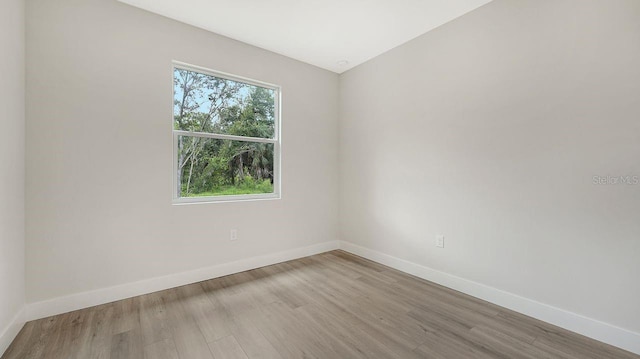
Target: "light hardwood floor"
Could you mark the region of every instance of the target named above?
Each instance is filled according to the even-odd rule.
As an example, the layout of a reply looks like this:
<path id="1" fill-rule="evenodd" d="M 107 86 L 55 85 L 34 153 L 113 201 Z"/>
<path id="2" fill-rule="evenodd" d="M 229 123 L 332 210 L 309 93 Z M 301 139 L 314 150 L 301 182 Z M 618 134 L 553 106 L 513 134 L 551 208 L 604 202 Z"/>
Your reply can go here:
<path id="1" fill-rule="evenodd" d="M 27 358 L 112 358 L 184 359 L 241 358 L 581 358 L 593 359 L 640 357 L 480 300 L 340 251 L 323 254 L 73 312 L 27 323 L 2 359 Z"/>

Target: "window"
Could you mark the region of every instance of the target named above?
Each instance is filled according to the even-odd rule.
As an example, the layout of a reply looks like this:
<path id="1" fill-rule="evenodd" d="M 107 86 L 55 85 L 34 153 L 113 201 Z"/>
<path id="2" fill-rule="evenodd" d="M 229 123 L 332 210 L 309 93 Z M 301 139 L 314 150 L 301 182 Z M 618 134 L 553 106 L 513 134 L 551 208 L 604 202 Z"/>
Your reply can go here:
<path id="1" fill-rule="evenodd" d="M 174 198 L 174 203 L 204 202 L 280 198 L 280 170 L 279 101 L 280 91 L 278 86 L 238 77 L 180 63 L 174 63 L 173 78 Z"/>

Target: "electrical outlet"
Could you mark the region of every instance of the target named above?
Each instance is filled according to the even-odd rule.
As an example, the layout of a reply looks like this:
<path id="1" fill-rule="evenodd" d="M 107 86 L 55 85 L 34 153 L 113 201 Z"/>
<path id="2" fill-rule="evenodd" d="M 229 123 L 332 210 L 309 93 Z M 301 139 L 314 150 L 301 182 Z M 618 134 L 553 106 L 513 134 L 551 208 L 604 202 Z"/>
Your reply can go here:
<path id="1" fill-rule="evenodd" d="M 436 247 L 443 248 L 444 248 L 444 235 L 436 235 L 436 244 L 435 242 Z"/>
<path id="2" fill-rule="evenodd" d="M 237 230 L 236 229 L 232 229 L 230 232 L 230 241 L 236 241 L 238 238 Z"/>

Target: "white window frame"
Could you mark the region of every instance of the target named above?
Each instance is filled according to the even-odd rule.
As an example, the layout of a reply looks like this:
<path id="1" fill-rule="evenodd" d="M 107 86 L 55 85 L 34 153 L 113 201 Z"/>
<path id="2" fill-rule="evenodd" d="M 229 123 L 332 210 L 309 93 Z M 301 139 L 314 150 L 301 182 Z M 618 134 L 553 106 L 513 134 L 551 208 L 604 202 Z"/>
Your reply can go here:
<path id="1" fill-rule="evenodd" d="M 279 199 L 281 198 L 281 134 L 280 130 L 281 118 L 281 86 L 222 72 L 173 60 L 171 75 L 172 92 L 171 105 L 171 126 L 173 137 L 173 171 L 172 178 L 173 204 L 213 203 Z M 173 103 L 175 96 L 174 79 L 173 77 L 176 69 L 191 71 L 233 81 L 244 83 L 269 89 L 274 90 L 274 122 L 275 126 L 273 139 L 249 137 L 220 134 L 174 130 L 174 108 Z M 178 136 L 186 136 L 217 139 L 264 143 L 270 143 L 274 145 L 274 164 L 273 193 L 236 195 L 228 195 L 197 197 L 180 197 L 177 180 L 178 162 Z"/>

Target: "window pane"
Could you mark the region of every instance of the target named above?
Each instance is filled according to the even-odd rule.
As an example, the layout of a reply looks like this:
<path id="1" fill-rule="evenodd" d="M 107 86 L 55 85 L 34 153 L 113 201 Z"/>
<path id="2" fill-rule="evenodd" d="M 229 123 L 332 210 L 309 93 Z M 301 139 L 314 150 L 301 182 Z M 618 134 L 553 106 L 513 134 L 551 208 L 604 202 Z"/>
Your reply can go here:
<path id="1" fill-rule="evenodd" d="M 174 129 L 178 130 L 266 138 L 274 138 L 275 128 L 275 90 L 230 80 L 179 68 L 174 68 Z"/>
<path id="2" fill-rule="evenodd" d="M 274 144 L 204 138 L 187 136 L 178 136 L 178 180 L 180 197 L 194 197 L 273 193 L 274 165 Z"/>

